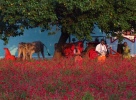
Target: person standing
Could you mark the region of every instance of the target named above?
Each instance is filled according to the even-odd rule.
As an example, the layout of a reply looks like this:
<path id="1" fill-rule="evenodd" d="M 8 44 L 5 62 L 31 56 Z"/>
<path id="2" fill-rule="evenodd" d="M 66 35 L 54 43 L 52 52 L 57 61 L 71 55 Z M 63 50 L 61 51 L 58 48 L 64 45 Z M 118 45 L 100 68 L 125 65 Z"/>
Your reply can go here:
<path id="1" fill-rule="evenodd" d="M 98 54 L 98 61 L 105 61 L 107 52 L 107 47 L 106 47 L 104 39 L 102 39 L 100 43 L 97 45 L 95 50 Z"/>
<path id="2" fill-rule="evenodd" d="M 81 52 L 79 49 L 78 45 L 75 45 L 75 48 L 73 52 L 74 52 L 75 62 L 79 62 L 82 61 Z"/>
<path id="3" fill-rule="evenodd" d="M 123 45 L 124 45 L 123 50 L 123 58 L 127 58 L 130 59 L 131 57 L 130 53 L 130 49 L 128 45 L 127 46 L 127 42 L 124 42 Z"/>
<path id="4" fill-rule="evenodd" d="M 106 55 L 107 51 L 107 48 L 105 44 L 105 41 L 102 39 L 100 43 L 97 45 L 95 50 L 98 54 L 99 55 Z"/>

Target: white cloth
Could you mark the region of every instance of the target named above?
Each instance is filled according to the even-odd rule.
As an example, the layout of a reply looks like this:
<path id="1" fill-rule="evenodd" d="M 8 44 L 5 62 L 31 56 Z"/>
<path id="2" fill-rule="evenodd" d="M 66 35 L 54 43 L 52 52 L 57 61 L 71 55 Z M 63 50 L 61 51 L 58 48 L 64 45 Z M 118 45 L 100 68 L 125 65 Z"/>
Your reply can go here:
<path id="1" fill-rule="evenodd" d="M 107 49 L 105 45 L 102 45 L 101 43 L 97 45 L 95 50 L 101 54 L 101 55 L 105 55 L 107 51 Z"/>
<path id="2" fill-rule="evenodd" d="M 79 49 L 78 48 L 76 53 L 76 49 L 74 49 L 73 53 L 76 54 L 81 54 Z"/>

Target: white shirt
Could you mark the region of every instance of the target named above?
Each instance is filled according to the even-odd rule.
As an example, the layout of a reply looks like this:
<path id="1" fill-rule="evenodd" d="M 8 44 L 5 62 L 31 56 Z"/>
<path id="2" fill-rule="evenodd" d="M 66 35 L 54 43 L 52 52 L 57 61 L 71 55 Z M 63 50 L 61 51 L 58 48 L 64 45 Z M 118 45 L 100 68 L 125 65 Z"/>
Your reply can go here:
<path id="1" fill-rule="evenodd" d="M 102 45 L 101 43 L 97 45 L 95 51 L 96 51 L 102 54 L 107 52 L 107 49 L 105 45 Z"/>

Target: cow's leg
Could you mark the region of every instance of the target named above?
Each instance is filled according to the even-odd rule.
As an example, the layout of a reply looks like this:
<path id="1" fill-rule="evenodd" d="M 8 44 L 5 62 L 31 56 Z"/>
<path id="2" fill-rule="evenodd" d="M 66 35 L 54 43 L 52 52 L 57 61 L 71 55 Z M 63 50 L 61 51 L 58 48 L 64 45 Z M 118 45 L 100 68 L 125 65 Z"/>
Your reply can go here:
<path id="1" fill-rule="evenodd" d="M 45 58 L 44 53 L 45 52 L 41 52 L 43 58 Z"/>
<path id="2" fill-rule="evenodd" d="M 41 47 L 41 53 L 43 58 L 45 58 L 44 53 L 44 44 L 42 44 Z"/>
<path id="3" fill-rule="evenodd" d="M 30 57 L 29 55 L 30 59 L 32 59 L 32 54 L 33 56 L 34 51 L 32 51 L 29 53 Z"/>
<path id="4" fill-rule="evenodd" d="M 23 48 L 20 48 L 18 51 L 18 58 L 21 59 L 23 58 Z"/>
<path id="5" fill-rule="evenodd" d="M 26 59 L 29 60 L 30 58 L 30 54 L 28 52 L 26 55 Z"/>
<path id="6" fill-rule="evenodd" d="M 45 53 L 41 51 L 42 57 L 45 58 L 44 54 Z"/>
<path id="7" fill-rule="evenodd" d="M 22 52 L 19 48 L 18 51 L 18 58 L 20 58 Z"/>
<path id="8" fill-rule="evenodd" d="M 32 52 L 30 55 L 30 59 L 32 59 Z"/>
<path id="9" fill-rule="evenodd" d="M 40 58 L 40 53 L 39 52 L 37 53 L 39 60 Z"/>
<path id="10" fill-rule="evenodd" d="M 22 49 L 23 56 L 23 60 L 26 60 L 26 50 L 24 49 Z"/>

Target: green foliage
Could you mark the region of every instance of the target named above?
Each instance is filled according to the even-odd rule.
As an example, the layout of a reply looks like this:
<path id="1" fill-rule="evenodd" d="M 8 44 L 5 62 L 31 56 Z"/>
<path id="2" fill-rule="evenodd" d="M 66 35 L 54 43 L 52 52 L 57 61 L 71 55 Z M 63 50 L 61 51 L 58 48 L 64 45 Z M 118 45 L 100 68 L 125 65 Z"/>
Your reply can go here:
<path id="1" fill-rule="evenodd" d="M 113 94 L 109 96 L 109 100 L 119 100 L 119 98 L 120 98 L 118 94 Z"/>
<path id="2" fill-rule="evenodd" d="M 132 91 L 128 91 L 127 96 L 128 100 L 129 99 L 133 96 Z"/>
<path id="3" fill-rule="evenodd" d="M 113 38 L 114 37 L 117 37 L 118 39 L 118 43 L 121 44 L 123 42 L 124 38 L 122 35 L 122 32 L 117 33 L 119 34 L 112 33 Z"/>
<path id="4" fill-rule="evenodd" d="M 94 97 L 88 92 L 86 92 L 82 99 L 83 100 L 94 100 Z"/>
<path id="5" fill-rule="evenodd" d="M 22 35 L 25 28 L 26 29 L 40 27 L 42 28 L 42 31 L 49 30 L 55 25 L 60 27 L 61 30 L 62 26 L 69 34 L 73 34 L 74 35 L 80 39 L 82 39 L 86 37 L 90 38 L 90 34 L 94 27 L 94 24 L 97 24 L 100 29 L 102 29 L 102 31 L 107 33 L 111 32 L 115 32 L 119 30 L 127 30 L 133 27 L 136 29 L 136 5 L 135 0 L 2 0 L 0 6 L 0 34 L 2 34 L 0 39 L 5 40 L 3 41 L 8 41 L 8 37 Z M 51 34 L 55 32 L 57 32 L 55 30 L 54 32 L 50 32 Z"/>

